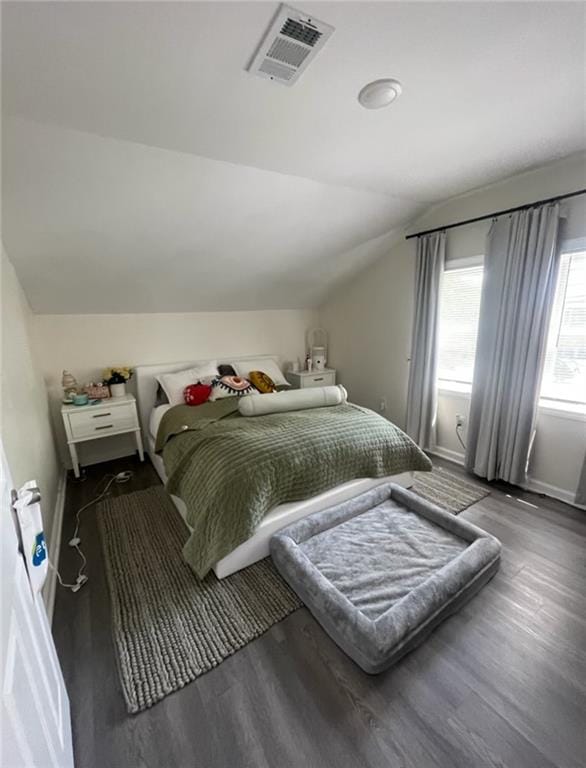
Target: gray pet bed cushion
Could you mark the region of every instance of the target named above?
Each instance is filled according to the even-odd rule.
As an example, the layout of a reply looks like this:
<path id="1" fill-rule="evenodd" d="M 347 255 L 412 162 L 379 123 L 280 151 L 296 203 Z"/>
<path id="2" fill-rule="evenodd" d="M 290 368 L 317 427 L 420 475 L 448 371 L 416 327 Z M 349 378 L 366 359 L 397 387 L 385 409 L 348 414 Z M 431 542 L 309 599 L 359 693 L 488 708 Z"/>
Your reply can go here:
<path id="1" fill-rule="evenodd" d="M 419 643 L 448 615 L 456 610 L 479 590 L 497 571 L 500 558 L 500 543 L 491 535 L 394 484 L 385 484 L 332 508 L 314 514 L 276 533 L 270 542 L 271 555 L 278 570 L 337 644 L 368 673 L 377 673 L 390 666 Z"/>

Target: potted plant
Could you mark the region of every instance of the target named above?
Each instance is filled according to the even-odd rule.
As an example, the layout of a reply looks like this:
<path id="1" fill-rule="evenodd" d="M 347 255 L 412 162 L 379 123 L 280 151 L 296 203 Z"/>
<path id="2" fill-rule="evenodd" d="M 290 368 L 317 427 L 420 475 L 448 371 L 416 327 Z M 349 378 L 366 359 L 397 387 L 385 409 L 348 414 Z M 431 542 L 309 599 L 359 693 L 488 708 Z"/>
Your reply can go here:
<path id="1" fill-rule="evenodd" d="M 126 393 L 126 383 L 132 376 L 133 372 L 132 368 L 128 367 L 114 366 L 104 370 L 103 378 L 110 388 L 111 397 L 123 397 Z"/>

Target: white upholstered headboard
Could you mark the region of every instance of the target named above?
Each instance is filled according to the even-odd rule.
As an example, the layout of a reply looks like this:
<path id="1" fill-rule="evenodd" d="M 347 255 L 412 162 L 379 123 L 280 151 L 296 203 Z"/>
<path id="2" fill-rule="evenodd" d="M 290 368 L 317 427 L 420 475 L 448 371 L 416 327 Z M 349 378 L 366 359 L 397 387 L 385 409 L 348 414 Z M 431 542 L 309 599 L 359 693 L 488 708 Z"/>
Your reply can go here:
<path id="1" fill-rule="evenodd" d="M 148 442 L 149 418 L 156 401 L 158 383 L 155 377 L 163 373 L 180 371 L 202 363 L 208 360 L 193 360 L 174 363 L 166 363 L 140 366 L 135 366 L 136 386 L 139 417 L 145 446 L 148 451 Z M 281 358 L 277 355 L 256 355 L 250 354 L 217 359 L 218 365 L 225 364 L 231 364 L 240 360 L 257 359 L 275 360 L 281 366 Z"/>

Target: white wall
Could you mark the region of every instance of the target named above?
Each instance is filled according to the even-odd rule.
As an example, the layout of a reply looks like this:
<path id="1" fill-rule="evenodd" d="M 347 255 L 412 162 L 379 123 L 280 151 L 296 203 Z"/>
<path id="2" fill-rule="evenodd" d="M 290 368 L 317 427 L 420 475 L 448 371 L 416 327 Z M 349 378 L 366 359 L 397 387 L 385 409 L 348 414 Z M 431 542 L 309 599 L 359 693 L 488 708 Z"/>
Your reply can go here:
<path id="1" fill-rule="evenodd" d="M 33 315 L 19 283 L 12 265 L 2 250 L 1 263 L 1 320 L 2 340 L 0 390 L 1 408 L 0 432 L 14 483 L 18 487 L 31 478 L 37 480 L 42 496 L 42 507 L 46 537 L 49 541 L 60 473 L 50 424 L 47 392 L 33 357 L 31 338 L 31 326 Z"/>
<path id="2" fill-rule="evenodd" d="M 547 494 L 571 503 L 576 489 L 586 449 L 586 417 L 581 414 L 571 414 L 558 413 L 548 408 L 539 408 L 537 417 L 536 434 L 529 467 L 529 487 L 538 492 Z M 455 427 L 456 414 L 463 415 L 465 422 L 461 433 L 465 444 L 470 401 L 470 396 L 465 394 L 442 392 L 438 399 L 438 413 L 437 452 L 447 458 L 462 462 L 464 454 L 463 449 L 456 436 Z"/>
<path id="3" fill-rule="evenodd" d="M 320 310 L 320 322 L 329 332 L 329 364 L 338 370 L 338 381 L 347 387 L 351 400 L 379 411 L 381 400 L 386 399 L 387 407 L 385 415 L 399 426 L 404 427 L 413 300 L 413 255 L 410 243 L 401 241 L 391 251 L 388 257 L 378 260 L 335 293 Z"/>
<path id="4" fill-rule="evenodd" d="M 404 427 L 414 289 L 415 241 L 401 239 L 381 258 L 348 283 L 336 289 L 320 309 L 320 321 L 330 333 L 330 364 L 338 369 L 340 382 L 347 386 L 353 400 L 378 410 L 382 397 L 387 399 L 386 416 Z M 434 207 L 412 225 L 409 231 L 425 229 L 583 188 L 586 175 L 586 155 L 579 155 L 516 177 Z M 569 499 L 575 491 L 586 446 L 586 428 L 582 419 L 568 420 L 544 411 L 539 414 L 538 428 L 530 470 L 535 487 Z M 463 451 L 454 432 L 455 413 L 459 413 L 467 417 L 469 398 L 440 394 L 438 409 L 438 448 L 457 460 Z M 490 225 L 488 221 L 448 231 L 447 259 L 455 259 L 484 253 L 485 239 Z M 586 236 L 586 197 L 579 197 L 563 203 L 568 217 L 564 224 L 563 236 L 567 238 Z"/>
<path id="5" fill-rule="evenodd" d="M 62 462 L 70 466 L 60 415 L 61 381 L 62 370 L 67 369 L 75 375 L 80 383 L 99 379 L 102 368 L 117 364 L 132 365 L 162 363 L 258 354 L 275 354 L 287 362 L 304 355 L 306 331 L 317 324 L 317 312 L 310 310 L 269 310 L 271 311 L 112 315 L 35 315 L 33 319 L 35 346 L 40 368 L 50 393 L 52 415 Z M 83 464 L 123 455 L 133 450 L 132 439 L 124 436 L 80 445 L 80 459 Z"/>

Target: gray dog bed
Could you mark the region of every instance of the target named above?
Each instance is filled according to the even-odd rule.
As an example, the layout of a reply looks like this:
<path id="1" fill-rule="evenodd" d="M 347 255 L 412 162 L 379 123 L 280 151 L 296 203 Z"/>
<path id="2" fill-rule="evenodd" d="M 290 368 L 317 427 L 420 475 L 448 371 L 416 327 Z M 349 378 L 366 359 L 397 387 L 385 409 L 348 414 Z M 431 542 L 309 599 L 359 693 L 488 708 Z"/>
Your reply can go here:
<path id="1" fill-rule="evenodd" d="M 491 535 L 394 484 L 385 484 L 339 505 L 311 515 L 272 536 L 270 547 L 273 560 L 282 575 L 337 644 L 368 673 L 377 673 L 390 666 L 419 643 L 448 615 L 457 610 L 481 588 L 498 570 L 501 544 Z"/>

